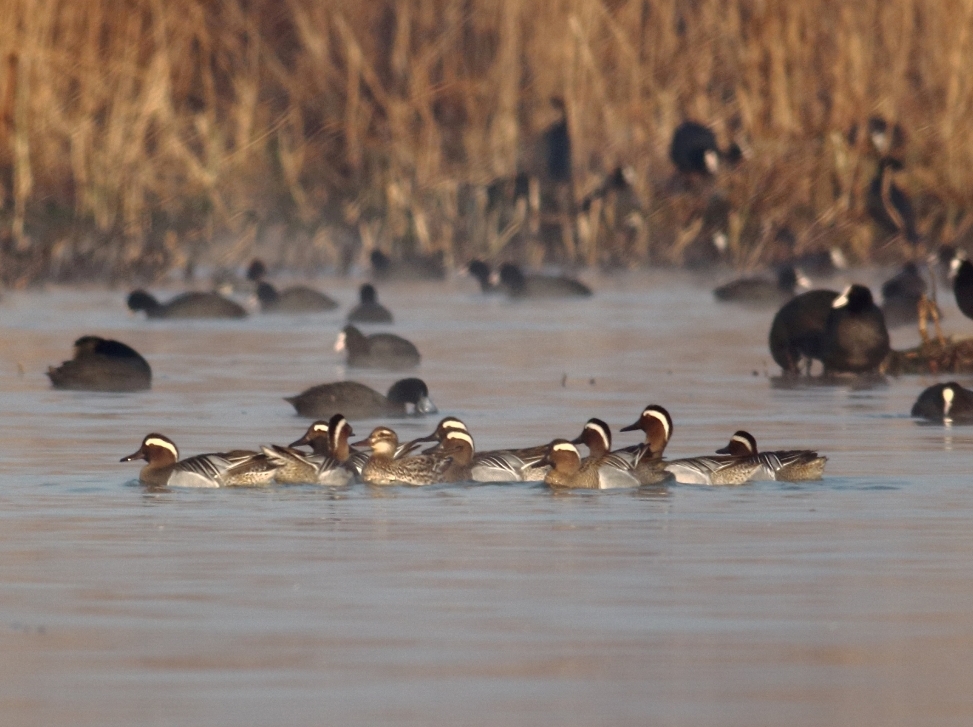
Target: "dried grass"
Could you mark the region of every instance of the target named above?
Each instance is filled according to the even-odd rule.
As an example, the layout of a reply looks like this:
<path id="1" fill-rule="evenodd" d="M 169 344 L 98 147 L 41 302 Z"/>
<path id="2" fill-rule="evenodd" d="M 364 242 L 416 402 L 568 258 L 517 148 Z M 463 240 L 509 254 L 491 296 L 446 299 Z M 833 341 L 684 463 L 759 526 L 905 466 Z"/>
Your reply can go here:
<path id="1" fill-rule="evenodd" d="M 780 0 L 406 0 L 224 0 L 8 0 L 0 5 L 0 187 L 3 277 L 10 283 L 52 276 L 153 275 L 188 261 L 234 264 L 256 252 L 306 266 L 343 266 L 374 244 L 402 255 L 440 250 L 457 262 L 475 254 L 524 255 L 536 260 L 570 256 L 587 263 L 677 262 L 693 235 L 708 234 L 700 216 L 714 192 L 729 200 L 732 211 L 725 225 L 734 262 L 746 268 L 775 258 L 774 231 L 786 225 L 796 233 L 799 249 L 839 244 L 857 260 L 885 254 L 864 218 L 862 195 L 873 168 L 862 137 L 850 145 L 847 131 L 878 113 L 909 131 L 903 184 L 918 199 L 922 231 L 933 244 L 970 227 L 965 214 L 973 187 L 973 4 L 967 0 L 813 0 L 797 3 Z M 627 212 L 602 201 L 574 220 L 569 238 L 544 242 L 542 213 L 490 215 L 482 191 L 494 179 L 540 168 L 537 137 L 550 120 L 548 98 L 564 97 L 573 143 L 573 199 L 581 199 L 619 162 L 636 170 L 635 203 Z M 673 192 L 666 146 L 675 125 L 688 116 L 710 123 L 724 141 L 739 139 L 751 152 L 743 166 L 699 190 Z"/>

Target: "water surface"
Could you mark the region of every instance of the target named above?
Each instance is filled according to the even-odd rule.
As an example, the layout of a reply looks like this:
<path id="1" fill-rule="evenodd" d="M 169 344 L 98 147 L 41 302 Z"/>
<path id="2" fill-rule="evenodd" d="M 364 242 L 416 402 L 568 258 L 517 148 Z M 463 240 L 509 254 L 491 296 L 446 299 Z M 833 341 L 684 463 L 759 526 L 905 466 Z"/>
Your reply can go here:
<path id="1" fill-rule="evenodd" d="M 307 425 L 282 398 L 324 381 L 353 377 L 384 391 L 399 374 L 347 372 L 331 346 L 357 290 L 353 281 L 316 281 L 345 304 L 342 312 L 210 322 L 146 321 L 124 310 L 124 291 L 61 289 L 6 293 L 0 304 L 0 605 L 0 705 L 4 724 L 139 725 L 383 724 L 738 725 L 967 725 L 973 721 L 973 561 L 972 428 L 919 425 L 906 415 L 930 377 L 902 377 L 877 386 L 780 387 L 765 342 L 773 312 L 719 306 L 693 278 L 657 273 L 586 278 L 598 291 L 592 300 L 522 304 L 480 296 L 470 280 L 381 288 L 382 301 L 396 313 L 395 331 L 416 343 L 424 358 L 419 370 L 441 412 L 461 416 L 481 449 L 575 436 L 590 415 L 610 422 L 619 445 L 637 442 L 634 433 L 618 434 L 649 403 L 664 404 L 676 420 L 668 456 L 702 454 L 723 446 L 736 428 L 750 429 L 764 448 L 814 447 L 830 457 L 824 481 L 804 484 L 761 483 L 735 488 L 675 487 L 655 491 L 555 494 L 535 485 L 148 492 L 133 482 L 138 466 L 118 463 L 150 431 L 164 432 L 188 454 L 294 440 Z M 42 372 L 70 355 L 71 341 L 87 333 L 119 338 L 145 354 L 156 372 L 152 391 L 126 395 L 52 391 Z M 404 438 L 432 430 L 434 418 L 392 422 Z M 973 323 L 946 305 L 948 331 L 971 334 Z M 908 330 L 893 333 L 896 346 L 912 345 L 917 337 Z M 379 422 L 353 422 L 361 437 Z"/>

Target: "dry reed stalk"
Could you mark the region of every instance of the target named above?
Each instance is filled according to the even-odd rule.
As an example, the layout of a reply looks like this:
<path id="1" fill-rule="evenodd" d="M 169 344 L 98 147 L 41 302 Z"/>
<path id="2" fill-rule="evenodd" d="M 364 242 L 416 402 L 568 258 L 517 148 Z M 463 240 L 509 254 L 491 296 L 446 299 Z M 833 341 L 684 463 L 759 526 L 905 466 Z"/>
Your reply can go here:
<path id="1" fill-rule="evenodd" d="M 333 238 L 360 251 L 376 246 L 400 255 L 442 250 L 455 260 L 478 254 L 540 256 L 580 254 L 589 264 L 678 259 L 706 204 L 672 203 L 667 144 L 673 128 L 686 116 L 712 124 L 724 143 L 734 136 L 753 152 L 742 167 L 719 179 L 714 189 L 734 206 L 728 236 L 735 261 L 748 267 L 777 256 L 773 233 L 786 225 L 802 247 L 839 243 L 860 260 L 883 253 L 864 213 L 864 192 L 876 163 L 861 132 L 852 144 L 847 131 L 877 112 L 907 129 L 906 170 L 899 182 L 922 201 L 920 227 L 940 240 L 967 228 L 973 185 L 973 90 L 968 65 L 973 38 L 973 0 L 830 0 L 746 2 L 742 0 L 537 0 L 380 0 L 374 3 L 304 0 L 208 3 L 189 0 L 11 0 L 0 7 L 0 217 L 5 276 L 44 275 L 42 260 L 57 257 L 59 274 L 69 275 L 73 261 L 85 271 L 161 271 L 187 258 L 235 260 L 254 246 L 233 244 L 236 236 L 286 220 L 297 232 L 280 244 L 310 245 L 319 230 L 345 226 L 364 239 Z M 481 189 L 496 179 L 543 172 L 543 154 L 536 143 L 547 122 L 548 98 L 563 96 L 573 143 L 573 201 L 592 190 L 620 162 L 634 168 L 642 224 L 620 231 L 621 221 L 601 203 L 578 234 L 574 216 L 562 209 L 562 245 L 539 245 L 540 205 L 499 212 L 482 202 L 460 205 L 461 188 Z M 346 259 L 345 249 L 321 242 L 322 253 L 277 252 L 289 260 Z"/>

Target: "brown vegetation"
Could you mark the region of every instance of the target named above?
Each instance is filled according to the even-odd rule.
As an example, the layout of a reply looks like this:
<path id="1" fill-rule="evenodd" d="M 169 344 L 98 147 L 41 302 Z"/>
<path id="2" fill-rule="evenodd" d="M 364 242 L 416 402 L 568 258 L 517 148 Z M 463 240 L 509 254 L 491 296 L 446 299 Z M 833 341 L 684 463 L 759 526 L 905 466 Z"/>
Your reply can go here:
<path id="1" fill-rule="evenodd" d="M 187 263 L 236 264 L 259 252 L 283 265 L 342 267 L 375 245 L 400 255 L 440 250 L 455 264 L 473 255 L 628 265 L 681 261 L 699 239 L 721 228 L 733 263 L 746 267 L 775 258 L 784 228 L 800 250 L 840 245 L 854 261 L 899 250 L 876 235 L 864 212 L 863 193 L 875 168 L 862 129 L 867 118 L 879 113 L 907 131 L 900 185 L 912 192 L 922 234 L 931 245 L 964 234 L 973 182 L 973 4 L 956 0 L 764 0 L 226 0 L 6 0 L 0 7 L 0 274 L 9 284 L 45 277 L 150 276 Z M 488 184 L 539 167 L 537 138 L 551 120 L 551 97 L 563 97 L 573 144 L 573 181 L 566 198 L 579 201 L 618 164 L 632 165 L 635 185 L 624 204 L 601 199 L 577 217 L 570 206 L 552 221 L 570 229 L 545 237 L 544 209 L 492 211 Z M 666 150 L 673 128 L 687 116 L 711 124 L 724 144 L 736 139 L 747 153 L 743 164 L 711 181 L 674 184 Z"/>

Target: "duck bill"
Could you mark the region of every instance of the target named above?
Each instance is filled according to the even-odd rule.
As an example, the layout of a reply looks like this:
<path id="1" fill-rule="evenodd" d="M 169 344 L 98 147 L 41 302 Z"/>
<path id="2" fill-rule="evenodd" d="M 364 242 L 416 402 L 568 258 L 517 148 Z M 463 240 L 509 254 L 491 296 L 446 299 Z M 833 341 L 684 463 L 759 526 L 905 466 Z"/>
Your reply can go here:
<path id="1" fill-rule="evenodd" d="M 416 411 L 422 414 L 430 414 L 437 413 L 438 409 L 429 397 L 423 396 L 416 405 Z M 429 439 L 424 441 L 430 441 Z"/>
<path id="2" fill-rule="evenodd" d="M 422 454 L 427 454 L 425 455 L 431 454 L 435 452 L 441 451 L 441 444 L 438 443 L 433 446 L 422 450 Z"/>
<path id="3" fill-rule="evenodd" d="M 349 446 L 354 447 L 365 447 L 372 448 L 370 439 L 366 439 L 360 441 L 351 443 Z"/>
<path id="4" fill-rule="evenodd" d="M 716 450 L 717 455 L 718 454 L 731 454 L 730 447 L 729 445 L 728 445 L 724 447 Z"/>
<path id="5" fill-rule="evenodd" d="M 119 460 L 121 462 L 128 462 L 144 458 L 144 451 L 141 447 L 139 450 L 130 455 L 124 457 Z"/>
<path id="6" fill-rule="evenodd" d="M 293 442 L 288 445 L 290 447 L 294 447 L 305 446 L 311 443 L 306 435 Z"/>
<path id="7" fill-rule="evenodd" d="M 641 428 L 640 425 L 641 419 L 632 424 L 621 428 L 620 427 L 619 431 L 623 432 L 639 430 Z"/>

